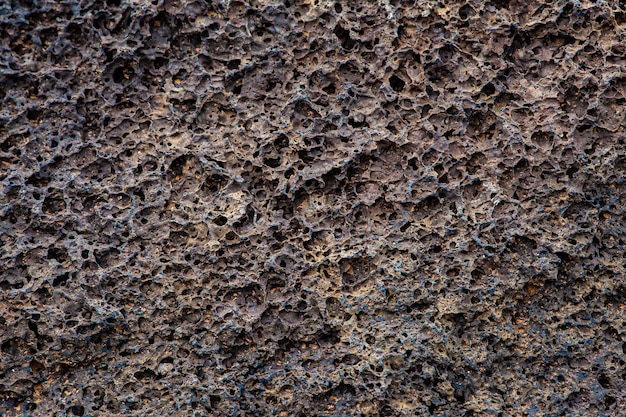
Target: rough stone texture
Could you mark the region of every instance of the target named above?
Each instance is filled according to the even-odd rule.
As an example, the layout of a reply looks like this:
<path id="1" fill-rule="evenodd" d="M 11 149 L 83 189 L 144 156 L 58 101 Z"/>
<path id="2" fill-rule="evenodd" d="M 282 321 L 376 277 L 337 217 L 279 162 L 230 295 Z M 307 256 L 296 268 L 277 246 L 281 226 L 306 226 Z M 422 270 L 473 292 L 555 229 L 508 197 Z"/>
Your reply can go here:
<path id="1" fill-rule="evenodd" d="M 141 1 L 137 0 L 29 1 L 3 0 L 0 7 L 0 415 L 13 416 L 623 416 L 626 412 L 626 350 L 624 257 L 626 190 L 626 18 L 624 1 L 367 1 Z"/>

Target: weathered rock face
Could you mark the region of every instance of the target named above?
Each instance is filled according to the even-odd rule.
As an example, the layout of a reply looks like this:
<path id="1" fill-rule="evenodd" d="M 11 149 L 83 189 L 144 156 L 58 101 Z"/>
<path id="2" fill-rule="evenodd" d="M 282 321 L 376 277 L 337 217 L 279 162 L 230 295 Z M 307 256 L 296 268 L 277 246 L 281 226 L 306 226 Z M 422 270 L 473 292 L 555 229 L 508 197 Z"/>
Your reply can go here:
<path id="1" fill-rule="evenodd" d="M 0 414 L 10 416 L 192 416 L 525 416 L 624 415 L 626 402 L 624 253 L 626 190 L 625 112 L 626 108 L 626 19 L 624 2 L 444 1 L 440 2 L 216 1 L 6 1 L 0 6 Z"/>

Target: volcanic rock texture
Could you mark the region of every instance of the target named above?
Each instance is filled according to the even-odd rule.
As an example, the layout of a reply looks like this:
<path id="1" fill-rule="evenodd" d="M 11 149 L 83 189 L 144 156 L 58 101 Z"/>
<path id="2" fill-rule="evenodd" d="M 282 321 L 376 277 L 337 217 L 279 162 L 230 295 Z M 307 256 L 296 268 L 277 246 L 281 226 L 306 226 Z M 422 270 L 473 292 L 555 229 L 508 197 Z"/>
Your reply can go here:
<path id="1" fill-rule="evenodd" d="M 624 1 L 353 1 L 141 1 L 137 0 L 31 1 L 6 0 L 0 3 L 0 410 L 2 416 L 623 416 L 626 411 L 626 287 L 624 268 L 626 185 L 626 18 Z"/>

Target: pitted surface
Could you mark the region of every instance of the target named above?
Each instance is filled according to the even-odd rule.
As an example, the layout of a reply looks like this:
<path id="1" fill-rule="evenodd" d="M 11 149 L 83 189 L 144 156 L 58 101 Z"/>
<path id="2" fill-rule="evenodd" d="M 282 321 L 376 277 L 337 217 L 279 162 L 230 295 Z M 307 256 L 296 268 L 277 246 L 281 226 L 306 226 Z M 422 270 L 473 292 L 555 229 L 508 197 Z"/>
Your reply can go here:
<path id="1" fill-rule="evenodd" d="M 617 1 L 540 2 L 516 0 L 415 2 L 239 1 L 132 0 L 14 1 L 0 3 L 0 412 L 9 416 L 283 416 L 617 416 L 626 413 L 626 350 L 624 257 L 626 190 L 625 112 L 626 108 L 625 4 Z"/>

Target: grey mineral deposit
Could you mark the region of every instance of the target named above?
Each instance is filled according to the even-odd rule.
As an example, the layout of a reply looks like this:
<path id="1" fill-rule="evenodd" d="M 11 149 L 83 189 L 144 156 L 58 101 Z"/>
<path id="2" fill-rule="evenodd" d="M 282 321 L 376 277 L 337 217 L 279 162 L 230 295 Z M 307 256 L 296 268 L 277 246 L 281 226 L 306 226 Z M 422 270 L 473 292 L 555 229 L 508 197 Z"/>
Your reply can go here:
<path id="1" fill-rule="evenodd" d="M 626 2 L 615 0 L 412 0 L 327 1 L 313 0 L 0 0 L 0 415 L 9 417 L 210 416 L 374 417 L 379 416 L 503 417 L 626 416 L 626 142 Z"/>

